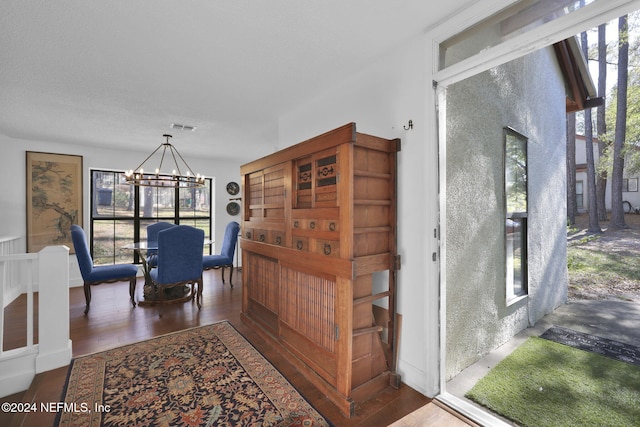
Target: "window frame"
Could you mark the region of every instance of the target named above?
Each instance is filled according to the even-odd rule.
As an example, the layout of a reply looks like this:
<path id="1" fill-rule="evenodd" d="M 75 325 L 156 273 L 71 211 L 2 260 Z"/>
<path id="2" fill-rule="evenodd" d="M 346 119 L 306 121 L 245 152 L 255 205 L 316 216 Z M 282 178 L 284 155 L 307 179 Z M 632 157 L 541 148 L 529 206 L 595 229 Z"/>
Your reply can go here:
<path id="1" fill-rule="evenodd" d="M 581 180 L 577 180 L 576 183 L 576 204 L 577 208 L 584 208 L 584 182 Z"/>
<path id="2" fill-rule="evenodd" d="M 124 174 L 122 170 L 98 169 L 89 169 L 90 191 L 90 213 L 89 217 L 90 225 L 89 241 L 90 251 L 96 265 L 108 265 L 109 263 L 103 262 L 105 258 L 111 258 L 111 264 L 126 262 L 140 264 L 141 260 L 137 251 L 121 252 L 121 247 L 129 243 L 138 242 L 146 236 L 146 226 L 153 222 L 164 221 L 176 224 L 198 222 L 207 224 L 209 230 L 205 230 L 205 239 L 210 239 L 215 221 L 213 206 L 213 189 L 214 179 L 205 177 L 205 197 L 208 197 L 208 215 L 197 215 L 195 207 L 191 216 L 184 214 L 192 211 L 185 211 L 180 202 L 180 191 L 186 188 L 175 188 L 173 194 L 173 212 L 169 215 L 159 215 L 159 210 L 154 209 L 154 213 L 150 216 L 144 216 L 140 208 L 143 195 L 140 187 L 130 184 L 129 194 L 133 196 L 133 201 L 128 201 L 133 210 L 131 215 L 116 215 L 106 216 L 97 214 L 99 207 L 99 189 L 97 183 L 97 173 L 112 174 L 114 178 L 113 188 L 115 184 L 115 178 Z M 108 256 L 95 256 L 95 240 L 96 224 L 103 224 L 113 222 L 113 237 L 112 254 Z M 133 226 L 133 236 L 126 236 L 115 239 L 117 224 L 131 222 Z M 116 204 L 115 195 L 111 194 L 111 203 L 115 212 Z M 205 253 L 211 254 L 211 245 L 205 245 L 204 249 Z M 159 191 L 172 189 L 166 188 L 142 187 Z M 127 254 L 127 259 L 117 254 Z M 128 185 L 118 182 L 120 186 Z M 158 197 L 157 192 L 154 198 Z"/>
<path id="3" fill-rule="evenodd" d="M 623 192 L 638 192 L 638 178 L 624 178 L 623 181 Z M 630 183 L 635 183 L 634 185 L 630 186 Z"/>
<path id="4" fill-rule="evenodd" d="M 505 302 L 507 307 L 528 296 L 528 214 L 529 206 L 528 153 L 529 138 L 510 127 L 504 127 L 503 132 L 503 172 L 504 222 L 505 290 Z M 509 196 L 508 149 L 508 143 L 510 136 L 523 144 L 524 158 L 524 189 L 520 188 L 525 194 L 524 209 L 509 209 Z M 519 230 L 520 254 L 518 258 L 520 263 L 520 279 L 517 291 L 516 284 L 515 257 L 508 257 L 515 252 L 513 243 L 517 233 L 513 232 L 514 224 L 518 224 Z M 510 226 L 513 227 L 511 233 L 509 232 Z"/>

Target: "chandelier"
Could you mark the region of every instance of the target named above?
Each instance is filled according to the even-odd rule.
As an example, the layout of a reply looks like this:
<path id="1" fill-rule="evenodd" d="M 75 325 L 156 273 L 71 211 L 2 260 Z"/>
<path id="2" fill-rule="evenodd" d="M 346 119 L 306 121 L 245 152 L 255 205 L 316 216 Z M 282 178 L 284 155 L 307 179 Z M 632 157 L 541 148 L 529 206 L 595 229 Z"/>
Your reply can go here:
<path id="1" fill-rule="evenodd" d="M 173 135 L 163 134 L 166 141 L 159 146 L 136 168 L 125 172 L 125 178 L 127 183 L 140 186 L 161 187 L 188 188 L 202 187 L 205 183 L 205 178 L 199 174 L 195 175 L 191 169 L 173 145 L 168 141 Z M 146 162 L 152 163 L 154 159 L 159 158 L 158 166 L 150 172 L 144 170 Z M 165 155 L 168 159 L 165 165 Z M 166 170 L 171 170 L 171 172 L 163 172 Z"/>

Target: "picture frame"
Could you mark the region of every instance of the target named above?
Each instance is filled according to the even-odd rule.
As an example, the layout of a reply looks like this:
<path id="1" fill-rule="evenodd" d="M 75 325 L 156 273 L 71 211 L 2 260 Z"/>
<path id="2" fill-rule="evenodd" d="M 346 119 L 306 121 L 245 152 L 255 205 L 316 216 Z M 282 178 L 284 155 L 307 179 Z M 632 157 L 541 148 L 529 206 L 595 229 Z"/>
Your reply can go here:
<path id="1" fill-rule="evenodd" d="M 27 252 L 38 252 L 47 246 L 56 245 L 66 245 L 74 253 L 70 230 L 72 224 L 83 224 L 83 157 L 78 155 L 59 154 L 42 152 L 26 151 L 26 208 Z"/>

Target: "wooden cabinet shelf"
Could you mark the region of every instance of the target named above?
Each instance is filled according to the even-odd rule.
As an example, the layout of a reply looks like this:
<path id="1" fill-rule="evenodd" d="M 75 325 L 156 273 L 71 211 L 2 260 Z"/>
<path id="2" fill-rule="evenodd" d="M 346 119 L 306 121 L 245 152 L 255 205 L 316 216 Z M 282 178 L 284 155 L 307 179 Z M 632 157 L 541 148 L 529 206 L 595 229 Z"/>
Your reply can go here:
<path id="1" fill-rule="evenodd" d="M 400 147 L 399 140 L 389 140 L 356 132 L 356 125 L 351 123 L 242 166 L 241 171 L 244 203 L 242 223 L 243 289 L 242 318 L 282 349 L 285 356 L 348 416 L 352 415 L 355 403 L 368 399 L 386 387 L 399 385 L 399 379 L 394 371 L 395 278 L 399 263 L 396 246 L 396 157 Z M 382 271 L 389 271 L 388 290 L 373 295 L 373 274 Z"/>

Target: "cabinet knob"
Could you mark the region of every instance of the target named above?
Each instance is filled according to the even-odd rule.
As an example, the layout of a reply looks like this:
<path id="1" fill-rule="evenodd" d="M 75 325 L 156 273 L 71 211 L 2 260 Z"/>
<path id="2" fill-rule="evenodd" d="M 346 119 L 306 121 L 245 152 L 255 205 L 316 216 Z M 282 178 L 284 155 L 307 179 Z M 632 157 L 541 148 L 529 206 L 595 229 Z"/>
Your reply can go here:
<path id="1" fill-rule="evenodd" d="M 325 243 L 323 249 L 324 254 L 326 255 L 330 255 L 331 253 L 331 245 L 327 243 Z"/>
<path id="2" fill-rule="evenodd" d="M 264 242 L 265 238 L 265 235 L 264 234 L 260 234 L 259 236 L 259 240 L 260 242 Z"/>
<path id="3" fill-rule="evenodd" d="M 279 245 L 281 244 L 281 236 L 277 236 L 275 240 L 276 244 Z"/>
<path id="4" fill-rule="evenodd" d="M 250 239 L 251 237 L 251 232 L 249 231 L 246 232 L 246 237 Z"/>
<path id="5" fill-rule="evenodd" d="M 303 242 L 300 240 L 298 240 L 296 244 L 296 246 L 298 250 L 302 250 L 303 246 Z"/>
<path id="6" fill-rule="evenodd" d="M 309 225 L 310 229 L 315 229 L 315 222 L 313 221 L 311 221 Z"/>
<path id="7" fill-rule="evenodd" d="M 331 231 L 335 231 L 336 230 L 336 226 L 335 222 L 330 222 L 329 226 L 329 230 Z"/>
<path id="8" fill-rule="evenodd" d="M 298 221 L 294 221 L 293 226 L 295 227 L 293 228 L 297 228 L 299 227 L 299 223 Z"/>

